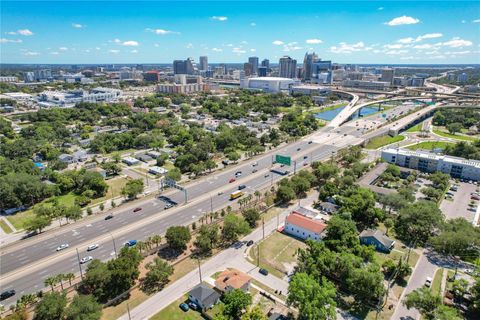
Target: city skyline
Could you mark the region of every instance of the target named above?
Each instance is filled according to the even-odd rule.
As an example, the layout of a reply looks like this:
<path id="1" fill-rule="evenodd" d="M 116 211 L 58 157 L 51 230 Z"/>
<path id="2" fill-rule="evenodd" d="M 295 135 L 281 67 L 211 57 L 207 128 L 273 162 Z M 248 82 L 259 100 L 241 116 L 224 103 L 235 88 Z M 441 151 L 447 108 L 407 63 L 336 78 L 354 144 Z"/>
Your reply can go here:
<path id="1" fill-rule="evenodd" d="M 170 63 L 174 60 L 194 57 L 197 64 L 199 56 L 207 56 L 210 63 L 236 63 L 247 62 L 249 57 L 254 56 L 277 63 L 282 56 L 287 55 L 301 63 L 306 52 L 316 52 L 320 59 L 342 63 L 378 63 L 431 64 L 480 63 L 479 37 L 480 33 L 480 4 L 473 2 L 343 2 L 303 2 L 295 3 L 270 1 L 257 3 L 245 2 L 77 2 L 73 3 L 33 1 L 28 4 L 18 1 L 3 1 L 1 17 L 1 63 Z"/>

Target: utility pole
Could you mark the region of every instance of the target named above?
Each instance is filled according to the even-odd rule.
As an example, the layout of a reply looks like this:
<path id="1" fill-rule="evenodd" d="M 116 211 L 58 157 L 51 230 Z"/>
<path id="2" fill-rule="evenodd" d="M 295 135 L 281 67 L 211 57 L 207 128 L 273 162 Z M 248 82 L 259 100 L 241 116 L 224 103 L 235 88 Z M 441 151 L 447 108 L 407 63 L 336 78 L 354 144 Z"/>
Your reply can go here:
<path id="1" fill-rule="evenodd" d="M 187 189 L 184 189 L 184 193 L 185 203 L 185 205 L 188 201 Z"/>
<path id="2" fill-rule="evenodd" d="M 296 167 L 297 161 L 296 160 L 292 161 L 294 162 L 294 174 L 296 174 Z"/>
<path id="3" fill-rule="evenodd" d="M 211 210 L 210 210 L 213 214 L 213 201 L 211 193 L 210 196 L 210 204 Z"/>
<path id="4" fill-rule="evenodd" d="M 262 240 L 264 240 L 265 236 L 265 230 L 264 226 L 265 226 L 264 222 L 264 218 L 262 218 L 262 230 L 263 236 Z"/>
<path id="5" fill-rule="evenodd" d="M 117 255 L 117 253 L 116 246 L 114 238 L 112 234 L 110 233 L 109 233 L 112 239 L 113 246 L 115 255 L 115 258 L 119 257 Z"/>
<path id="6" fill-rule="evenodd" d="M 130 309 L 129 308 L 129 304 L 127 301 L 127 311 L 129 320 L 131 320 Z"/>
<path id="7" fill-rule="evenodd" d="M 202 277 L 201 268 L 200 259 L 197 259 L 198 264 L 199 274 L 200 283 L 202 283 Z"/>
<path id="8" fill-rule="evenodd" d="M 78 263 L 80 271 L 81 278 L 83 281 L 83 275 L 82 268 L 81 266 L 79 253 L 78 248 L 76 248 L 77 256 Z"/>
<path id="9" fill-rule="evenodd" d="M 260 267 L 260 246 L 261 242 L 259 242 L 257 248 L 257 267 Z"/>

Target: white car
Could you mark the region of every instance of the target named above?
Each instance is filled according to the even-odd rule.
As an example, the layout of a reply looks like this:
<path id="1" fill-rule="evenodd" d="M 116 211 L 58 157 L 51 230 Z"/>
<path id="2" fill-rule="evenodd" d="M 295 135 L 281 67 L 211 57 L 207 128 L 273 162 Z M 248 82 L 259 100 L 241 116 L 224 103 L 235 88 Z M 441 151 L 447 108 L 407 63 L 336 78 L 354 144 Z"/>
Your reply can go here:
<path id="1" fill-rule="evenodd" d="M 62 244 L 56 248 L 56 251 L 60 251 L 65 249 L 69 247 L 69 244 Z"/>
<path id="2" fill-rule="evenodd" d="M 427 277 L 425 281 L 425 286 L 430 287 L 432 284 L 432 279 L 431 277 Z"/>
<path id="3" fill-rule="evenodd" d="M 100 246 L 97 244 L 91 244 L 93 245 L 89 245 L 87 248 L 87 251 L 92 251 L 98 248 Z"/>
<path id="4" fill-rule="evenodd" d="M 80 260 L 81 265 L 82 264 L 84 264 L 94 259 L 93 258 L 92 256 L 87 256 L 83 258 Z"/>

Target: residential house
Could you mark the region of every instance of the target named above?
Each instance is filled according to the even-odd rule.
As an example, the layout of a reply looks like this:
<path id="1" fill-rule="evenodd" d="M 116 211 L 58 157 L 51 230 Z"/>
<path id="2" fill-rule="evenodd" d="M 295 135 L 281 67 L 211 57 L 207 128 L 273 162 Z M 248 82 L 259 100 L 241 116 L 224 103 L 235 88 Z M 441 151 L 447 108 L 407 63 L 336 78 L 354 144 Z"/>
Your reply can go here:
<path id="1" fill-rule="evenodd" d="M 293 236 L 300 238 L 304 240 L 309 239 L 316 240 L 320 240 L 324 237 L 324 232 L 327 226 L 326 224 L 318 220 L 303 215 L 296 212 L 291 212 L 287 217 L 285 221 L 284 232 Z"/>
<path id="2" fill-rule="evenodd" d="M 168 170 L 162 167 L 157 166 L 153 166 L 148 169 L 148 172 L 154 175 L 165 175 L 168 171 Z"/>
<path id="3" fill-rule="evenodd" d="M 72 155 L 68 154 L 60 154 L 58 158 L 60 162 L 61 162 L 65 163 L 70 164 L 74 162 L 74 159 Z"/>
<path id="4" fill-rule="evenodd" d="M 366 245 L 373 245 L 377 251 L 389 253 L 394 246 L 395 241 L 387 237 L 382 231 L 376 230 L 367 229 L 362 231 L 359 237 L 360 239 L 360 243 Z"/>
<path id="5" fill-rule="evenodd" d="M 318 205 L 318 209 L 325 213 L 332 214 L 338 211 L 340 207 L 341 206 L 328 202 L 319 202 Z"/>
<path id="6" fill-rule="evenodd" d="M 252 277 L 236 269 L 231 268 L 225 270 L 219 274 L 215 281 L 215 287 L 221 291 L 225 293 L 235 289 L 240 289 L 245 292 L 248 292 L 250 288 Z"/>
<path id="7" fill-rule="evenodd" d="M 74 162 L 82 162 L 87 160 L 88 159 L 87 154 L 85 150 L 77 150 L 72 154 Z"/>
<path id="8" fill-rule="evenodd" d="M 126 157 L 122 159 L 122 163 L 123 162 L 128 165 L 130 166 L 133 165 L 140 163 L 138 162 L 140 161 L 132 157 Z"/>
<path id="9" fill-rule="evenodd" d="M 188 300 L 196 304 L 200 309 L 205 310 L 213 307 L 219 300 L 221 296 L 218 292 L 211 288 L 207 284 L 201 283 L 193 288 L 188 294 Z"/>
<path id="10" fill-rule="evenodd" d="M 153 158 L 148 155 L 144 154 L 142 155 L 140 155 L 136 156 L 137 159 L 143 162 L 147 163 L 153 160 Z"/>

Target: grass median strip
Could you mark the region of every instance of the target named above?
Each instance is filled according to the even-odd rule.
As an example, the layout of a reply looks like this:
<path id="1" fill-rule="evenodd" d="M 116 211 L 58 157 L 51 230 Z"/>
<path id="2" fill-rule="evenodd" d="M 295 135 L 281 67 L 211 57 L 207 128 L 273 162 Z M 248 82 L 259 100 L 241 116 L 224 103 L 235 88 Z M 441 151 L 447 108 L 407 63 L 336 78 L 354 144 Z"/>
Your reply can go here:
<path id="1" fill-rule="evenodd" d="M 388 135 L 384 135 L 382 136 L 376 137 L 370 140 L 365 147 L 367 149 L 377 149 L 384 146 L 404 140 L 406 138 L 402 135 L 399 135 L 392 137 Z"/>

